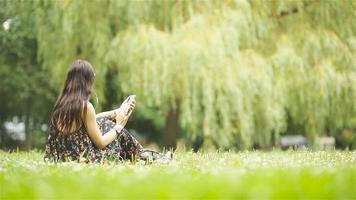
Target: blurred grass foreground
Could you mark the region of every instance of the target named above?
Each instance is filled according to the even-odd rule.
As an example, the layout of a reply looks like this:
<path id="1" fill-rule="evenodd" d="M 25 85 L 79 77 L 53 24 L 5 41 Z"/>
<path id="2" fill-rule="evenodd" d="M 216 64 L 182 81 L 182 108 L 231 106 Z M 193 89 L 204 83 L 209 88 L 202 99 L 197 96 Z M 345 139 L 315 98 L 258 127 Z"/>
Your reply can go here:
<path id="1" fill-rule="evenodd" d="M 176 159 L 168 165 L 145 165 L 141 163 L 131 164 L 127 162 L 117 165 L 111 163 L 92 165 L 76 163 L 45 164 L 42 160 L 42 154 L 37 152 L 21 153 L 22 152 L 7 153 L 0 150 L 0 199 L 119 199 L 245 199 L 356 199 L 356 152 L 320 151 L 316 152 L 304 151 L 277 151 L 266 153 L 257 151 L 253 152 L 248 151 L 237 153 L 227 152 L 223 153 L 205 152 L 196 153 L 176 152 Z"/>
<path id="2" fill-rule="evenodd" d="M 309 147 L 315 147 L 322 136 L 339 148 L 356 148 L 356 142 L 356 11 L 356 0 L 300 0 L 296 1 L 226 0 L 222 1 L 206 0 L 179 1 L 167 0 L 130 1 L 126 0 L 25 0 L 0 0 L 0 97 L 0 143 L 2 148 L 15 148 L 19 146 L 28 149 L 34 147 L 42 148 L 46 137 L 47 124 L 52 107 L 61 88 L 70 63 L 79 58 L 90 60 L 96 70 L 95 93 L 99 100 L 94 102 L 97 112 L 117 107 L 126 95 L 137 94 L 138 105 L 128 127 L 134 130 L 145 139 L 167 147 L 175 147 L 178 141 L 191 148 L 245 149 L 279 147 L 281 136 L 298 135 L 306 138 Z M 21 132 L 21 137 L 15 134 Z"/>

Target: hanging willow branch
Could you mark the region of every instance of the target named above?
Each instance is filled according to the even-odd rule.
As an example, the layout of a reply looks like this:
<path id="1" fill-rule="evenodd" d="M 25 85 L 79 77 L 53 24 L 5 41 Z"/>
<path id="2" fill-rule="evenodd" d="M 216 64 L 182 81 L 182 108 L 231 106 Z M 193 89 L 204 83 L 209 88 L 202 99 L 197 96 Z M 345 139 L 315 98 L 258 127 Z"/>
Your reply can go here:
<path id="1" fill-rule="evenodd" d="M 298 13 L 313 1 L 304 2 L 304 7 L 294 7 L 297 2 L 280 0 L 268 2 L 255 0 L 247 1 L 163 1 L 156 0 L 144 2 L 128 1 L 81 1 L 46 1 L 34 4 L 39 52 L 39 58 L 45 67 L 51 70 L 53 84 L 58 85 L 62 82 L 67 66 L 78 57 L 88 59 L 93 63 L 97 73 L 96 91 L 102 102 L 105 89 L 104 80 L 105 74 L 110 66 L 117 69 L 120 82 L 115 86 L 126 94 L 136 93 L 140 100 L 139 115 L 153 120 L 157 127 L 162 127 L 165 123 L 165 117 L 171 108 L 180 107 L 179 120 L 184 138 L 190 141 L 196 138 L 204 138 L 205 144 L 212 143 L 222 147 L 250 148 L 255 144 L 266 147 L 273 143 L 273 135 L 276 139 L 285 132 L 291 120 L 305 130 L 304 134 L 311 138 L 326 134 L 337 134 L 342 128 L 355 128 L 356 104 L 356 66 L 354 44 L 356 30 L 354 1 L 320 1 L 317 6 L 310 6 L 308 12 L 303 12 L 303 18 L 291 14 Z M 286 20 L 280 22 L 269 14 L 282 9 L 278 16 L 291 16 Z"/>

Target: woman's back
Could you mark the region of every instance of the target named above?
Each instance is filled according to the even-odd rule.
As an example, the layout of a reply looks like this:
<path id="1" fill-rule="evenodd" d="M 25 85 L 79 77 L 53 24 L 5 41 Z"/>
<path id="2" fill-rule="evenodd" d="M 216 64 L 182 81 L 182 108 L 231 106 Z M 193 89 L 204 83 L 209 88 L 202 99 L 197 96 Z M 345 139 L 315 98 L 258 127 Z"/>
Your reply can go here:
<path id="1" fill-rule="evenodd" d="M 58 128 L 51 124 L 49 128 L 49 132 L 48 139 L 45 150 L 45 160 L 50 161 L 79 161 L 85 159 L 90 159 L 90 151 L 94 150 L 95 146 L 90 139 L 87 133 L 85 126 L 82 126 L 78 129 L 72 132 L 68 132 L 60 131 Z"/>

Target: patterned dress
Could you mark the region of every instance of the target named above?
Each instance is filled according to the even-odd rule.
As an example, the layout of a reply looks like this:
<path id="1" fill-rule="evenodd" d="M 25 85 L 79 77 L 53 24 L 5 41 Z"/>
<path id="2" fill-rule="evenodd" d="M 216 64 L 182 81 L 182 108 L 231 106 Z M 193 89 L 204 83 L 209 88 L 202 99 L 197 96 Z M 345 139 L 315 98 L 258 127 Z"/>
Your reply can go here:
<path id="1" fill-rule="evenodd" d="M 90 162 L 99 163 L 105 161 L 119 161 L 128 159 L 135 160 L 143 149 L 137 140 L 125 129 L 122 130 L 115 140 L 103 149 L 99 149 L 91 140 L 84 125 L 79 130 L 69 133 L 60 132 L 54 125 L 50 125 L 49 130 L 48 142 L 46 143 L 44 160 L 47 161 L 58 162 L 69 161 Z M 104 134 L 111 130 L 115 126 L 114 122 L 105 117 L 99 117 L 96 119 L 100 130 Z"/>

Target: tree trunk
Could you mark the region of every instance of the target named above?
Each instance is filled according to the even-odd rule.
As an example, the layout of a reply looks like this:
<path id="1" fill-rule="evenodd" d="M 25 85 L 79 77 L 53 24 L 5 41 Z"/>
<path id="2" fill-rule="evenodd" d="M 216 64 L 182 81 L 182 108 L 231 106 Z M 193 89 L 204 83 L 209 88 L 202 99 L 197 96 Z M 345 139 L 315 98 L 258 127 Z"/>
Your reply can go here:
<path id="1" fill-rule="evenodd" d="M 25 119 L 25 148 L 26 150 L 30 150 L 32 147 L 32 137 L 30 125 L 30 116 L 26 116 Z"/>
<path id="2" fill-rule="evenodd" d="M 179 127 L 178 123 L 179 117 L 179 109 L 174 109 L 176 110 L 171 109 L 168 113 L 167 117 L 166 118 L 166 123 L 164 128 L 163 131 L 164 137 L 163 135 L 164 142 L 164 146 L 169 149 L 170 148 L 171 148 L 175 149 L 177 144 L 178 135 Z"/>
<path id="3" fill-rule="evenodd" d="M 0 119 L 0 148 L 1 150 L 4 146 L 4 136 L 5 132 L 3 126 L 3 120 Z"/>
<path id="4" fill-rule="evenodd" d="M 32 147 L 32 133 L 30 119 L 31 121 L 31 111 L 32 113 L 31 104 L 31 98 L 28 98 L 27 106 L 26 110 L 25 121 L 25 148 L 26 150 L 30 150 Z"/>

